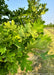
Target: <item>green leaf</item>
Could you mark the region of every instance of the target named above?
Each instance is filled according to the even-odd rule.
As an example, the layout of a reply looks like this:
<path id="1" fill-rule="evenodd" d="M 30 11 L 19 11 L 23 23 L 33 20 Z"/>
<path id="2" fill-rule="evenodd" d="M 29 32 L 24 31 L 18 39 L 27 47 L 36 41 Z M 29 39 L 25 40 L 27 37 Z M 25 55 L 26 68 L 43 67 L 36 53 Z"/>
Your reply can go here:
<path id="1" fill-rule="evenodd" d="M 0 51 L 1 55 L 5 53 L 6 51 L 6 47 L 4 47 L 0 46 Z"/>
<path id="2" fill-rule="evenodd" d="M 6 54 L 6 58 L 5 61 L 15 62 L 13 61 L 17 60 L 15 58 L 15 53 L 13 52 L 8 53 Z"/>

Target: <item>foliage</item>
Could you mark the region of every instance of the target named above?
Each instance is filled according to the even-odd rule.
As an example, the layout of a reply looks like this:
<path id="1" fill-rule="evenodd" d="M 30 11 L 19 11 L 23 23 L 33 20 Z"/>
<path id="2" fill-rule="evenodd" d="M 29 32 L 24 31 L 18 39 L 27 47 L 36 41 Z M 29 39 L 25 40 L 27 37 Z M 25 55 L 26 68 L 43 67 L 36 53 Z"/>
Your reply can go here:
<path id="1" fill-rule="evenodd" d="M 19 9 L 15 11 L 15 10 L 11 13 L 10 20 L 14 19 L 13 20 L 17 23 L 16 24 L 18 23 L 19 25 L 23 24 L 24 25 L 28 22 L 32 23 L 31 24 L 39 19 L 40 19 L 43 24 L 45 22 L 43 21 L 42 20 L 41 15 L 45 14 L 47 10 L 48 11 L 47 7 L 46 9 L 46 4 L 43 4 L 38 1 L 40 0 L 27 0 L 28 2 L 28 9 L 25 10 L 24 8 L 19 8 Z"/>
<path id="2" fill-rule="evenodd" d="M 7 19 L 6 17 L 10 17 L 9 16 L 10 14 L 10 9 L 9 11 L 8 6 L 9 5 L 5 4 L 5 0 L 0 0 L 0 24 L 1 24 L 6 21 L 8 21 L 9 18 Z M 5 17 L 3 16 L 7 16 Z"/>
<path id="3" fill-rule="evenodd" d="M 17 71 L 18 66 L 20 65 L 22 71 L 23 70 L 25 69 L 26 71 L 31 70 L 32 70 L 31 66 L 32 62 L 27 59 L 29 57 L 28 54 L 30 52 L 34 53 L 32 52 L 35 50 L 39 50 L 39 51 L 43 50 L 44 53 L 43 56 L 47 55 L 46 50 L 46 48 L 48 52 L 48 48 L 47 48 L 50 42 L 50 39 L 47 35 L 39 34 L 43 32 L 43 26 L 40 20 L 37 21 L 39 22 L 34 22 L 31 26 L 31 23 L 27 23 L 25 26 L 21 25 L 22 26 L 17 26 L 13 20 L 12 20 L 11 24 L 10 22 L 5 23 L 7 22 L 3 23 L 5 24 L 0 25 L 0 74 L 3 75 L 7 75 L 5 74 L 9 73 L 9 71 L 13 74 L 15 74 Z M 35 53 L 39 55 L 38 56 L 42 57 L 42 54 L 41 56 L 42 53 Z"/>
<path id="4" fill-rule="evenodd" d="M 28 57 L 28 53 L 32 52 L 33 53 L 37 56 L 43 59 L 47 59 L 46 58 L 48 59 L 50 57 L 54 57 L 52 54 L 52 56 L 50 55 L 49 57 L 48 52 L 49 48 L 48 48 L 50 41 L 50 37 L 47 36 L 49 35 L 45 35 L 44 32 L 43 27 L 44 29 L 44 24 L 43 26 L 44 21 L 42 21 L 41 16 L 41 15 L 45 14 L 45 13 L 48 9 L 46 8 L 46 4 L 43 4 L 39 3 L 39 0 L 28 0 L 28 9 L 26 10 L 23 8 L 19 8 L 19 10 L 13 11 L 14 12 L 8 10 L 7 6 L 6 4 L 6 8 L 4 7 L 3 7 L 3 5 L 4 3 L 4 6 L 5 6 L 5 2 L 4 0 L 0 0 L 4 2 L 3 3 L 2 5 L 2 2 L 1 5 L 2 6 L 1 11 L 2 10 L 4 10 L 4 12 L 2 11 L 1 16 L 2 19 L 3 14 L 4 15 L 8 15 L 9 19 L 11 22 L 12 23 L 8 22 L 10 21 L 6 22 L 5 23 L 4 20 L 1 19 L 1 23 L 4 22 L 3 24 L 1 25 L 0 26 L 0 74 L 2 75 L 6 75 L 10 72 L 14 75 L 17 71 L 17 70 L 19 67 L 20 66 L 22 71 L 25 70 L 26 72 L 32 70 L 31 64 L 32 66 L 32 61 L 28 60 L 29 56 Z M 2 9 L 2 8 L 4 8 L 5 9 Z M 2 13 L 4 13 L 5 11 L 5 14 Z M 38 62 L 38 59 L 37 60 Z M 5 22 L 6 20 L 7 21 L 6 19 Z"/>
<path id="5" fill-rule="evenodd" d="M 51 24 L 44 25 L 44 27 L 54 27 L 54 24 L 50 23 Z"/>

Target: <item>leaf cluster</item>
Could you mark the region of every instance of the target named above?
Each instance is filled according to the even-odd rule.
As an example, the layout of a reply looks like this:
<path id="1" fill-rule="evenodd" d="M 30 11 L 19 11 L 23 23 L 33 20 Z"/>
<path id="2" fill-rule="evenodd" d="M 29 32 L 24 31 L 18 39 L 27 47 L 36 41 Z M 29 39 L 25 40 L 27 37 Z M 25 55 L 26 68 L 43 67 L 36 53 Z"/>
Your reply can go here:
<path id="1" fill-rule="evenodd" d="M 40 34 L 43 33 L 43 25 L 42 25 L 40 20 L 37 21 L 39 22 L 34 22 L 31 26 L 31 23 L 27 23 L 24 27 L 23 25 L 19 26 L 18 24 L 18 27 L 12 19 L 11 24 L 8 20 L 7 24 L 5 21 L 1 26 L 0 24 L 0 74 L 2 75 L 6 75 L 6 73 L 9 73 L 9 71 L 14 74 L 18 71 L 17 70 L 18 66 L 20 66 L 22 71 L 23 70 L 25 69 L 26 71 L 31 70 L 32 70 L 31 64 L 33 63 L 31 61 L 26 58 L 30 57 L 28 55 L 29 52 L 35 53 L 33 51 L 36 50 L 41 50 L 39 51 L 44 50 L 42 51 L 46 52 L 45 49 L 46 51 L 48 44 L 49 46 L 50 40 L 50 38 L 46 35 Z M 42 56 L 41 53 L 36 53 L 37 54 L 41 57 Z M 4 74 L 2 74 L 3 72 Z"/>

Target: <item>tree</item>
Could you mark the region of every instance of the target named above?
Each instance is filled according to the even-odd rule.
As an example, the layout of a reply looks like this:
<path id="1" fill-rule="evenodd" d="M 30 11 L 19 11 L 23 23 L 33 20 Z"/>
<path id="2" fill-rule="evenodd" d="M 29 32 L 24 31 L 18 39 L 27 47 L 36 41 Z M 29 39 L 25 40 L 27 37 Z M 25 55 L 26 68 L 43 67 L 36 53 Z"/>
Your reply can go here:
<path id="1" fill-rule="evenodd" d="M 9 18 L 7 20 L 6 15 L 8 18 L 10 15 L 10 9 L 9 11 L 8 6 L 9 5 L 5 4 L 5 0 L 0 0 L 0 24 L 6 21 L 8 21 Z M 4 17 L 5 15 L 5 18 L 2 17 Z"/>
<path id="2" fill-rule="evenodd" d="M 47 55 L 49 48 L 48 50 L 48 46 L 50 43 L 50 38 L 46 35 L 36 33 L 39 32 L 39 33 L 43 32 L 43 26 L 41 22 L 41 21 L 36 22 L 38 23 L 34 22 L 32 26 L 31 23 L 26 23 L 26 24 L 24 27 L 23 25 L 19 26 L 20 25 L 17 26 L 13 20 L 12 20 L 11 24 L 10 22 L 5 23 L 7 22 L 3 23 L 5 24 L 0 25 L 0 74 L 3 75 L 7 75 L 10 71 L 13 75 L 17 72 L 18 66 L 20 66 L 22 71 L 25 69 L 26 73 L 28 71 L 32 71 L 32 66 L 31 68 L 32 61 L 28 60 L 29 56 L 28 55 L 29 52 L 34 53 L 36 53 L 36 56 L 40 56 L 38 57 L 45 59 L 48 57 L 48 53 Z"/>
<path id="3" fill-rule="evenodd" d="M 31 66 L 32 62 L 29 60 L 28 59 L 29 56 L 28 55 L 29 52 L 31 52 L 35 54 L 37 55 L 35 56 L 38 56 L 43 59 L 45 59 L 49 57 L 48 52 L 49 48 L 48 47 L 50 43 L 50 39 L 51 40 L 48 36 L 49 35 L 42 34 L 40 33 L 44 32 L 43 26 L 43 22 L 41 20 L 41 15 L 46 12 L 45 3 L 43 6 L 43 3 L 41 8 L 40 9 L 39 1 L 37 0 L 38 1 L 33 0 L 32 2 L 32 0 L 28 0 L 29 4 L 29 6 L 27 10 L 25 10 L 22 8 L 18 9 L 20 10 L 13 11 L 13 15 L 11 11 L 11 15 L 10 19 L 13 19 L 16 21 L 16 25 L 15 22 L 12 20 L 11 23 L 9 21 L 4 23 L 1 25 L 0 26 L 0 74 L 3 75 L 7 75 L 10 71 L 13 75 L 17 72 L 18 66 L 20 66 L 22 71 L 25 69 L 26 73 L 28 70 L 32 70 Z M 35 5 L 34 6 L 34 1 L 38 3 Z M 54 57 L 53 55 L 52 57 Z"/>
<path id="4" fill-rule="evenodd" d="M 13 17 L 9 17 L 12 19 L 10 20 L 14 19 L 14 21 L 19 23 L 20 25 L 23 24 L 23 25 L 27 23 L 28 22 L 34 23 L 33 22 L 38 20 L 39 18 L 42 22 L 43 23 L 45 22 L 43 21 L 42 21 L 41 16 L 43 13 L 44 15 L 46 11 L 48 11 L 47 7 L 46 9 L 46 4 L 42 4 L 39 2 L 40 0 L 35 1 L 37 0 L 28 0 L 28 9 L 26 10 L 23 8 L 19 8 L 19 10 L 13 11 L 11 16 Z"/>
<path id="5" fill-rule="evenodd" d="M 38 20 L 38 19 L 42 20 L 41 17 L 41 15 L 45 14 L 47 10 L 48 11 L 47 7 L 46 9 L 46 4 L 42 4 L 41 5 L 40 0 L 28 0 L 28 10 L 31 14 L 31 20 L 32 18 L 31 23 L 33 20 L 33 22 Z"/>

